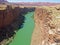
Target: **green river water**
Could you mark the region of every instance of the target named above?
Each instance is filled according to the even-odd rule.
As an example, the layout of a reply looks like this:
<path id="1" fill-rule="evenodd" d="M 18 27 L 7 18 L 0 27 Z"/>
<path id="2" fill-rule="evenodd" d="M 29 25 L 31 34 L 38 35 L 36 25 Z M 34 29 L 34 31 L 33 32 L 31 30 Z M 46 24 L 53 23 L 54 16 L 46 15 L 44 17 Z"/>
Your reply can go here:
<path id="1" fill-rule="evenodd" d="M 25 18 L 25 22 L 23 28 L 20 29 L 16 34 L 13 40 L 10 44 L 11 45 L 30 45 L 31 41 L 32 33 L 34 29 L 34 19 L 33 18 L 34 12 L 28 12 L 25 16 L 26 20 Z"/>

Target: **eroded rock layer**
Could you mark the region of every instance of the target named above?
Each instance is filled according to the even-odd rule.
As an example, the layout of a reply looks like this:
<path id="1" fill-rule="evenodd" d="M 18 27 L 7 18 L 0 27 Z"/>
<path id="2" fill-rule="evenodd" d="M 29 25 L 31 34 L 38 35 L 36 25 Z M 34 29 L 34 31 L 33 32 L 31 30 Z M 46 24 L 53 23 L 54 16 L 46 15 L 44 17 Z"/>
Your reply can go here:
<path id="1" fill-rule="evenodd" d="M 39 8 L 37 7 L 35 11 L 34 20 L 35 18 L 35 27 L 32 37 L 31 45 L 60 45 L 60 7 L 58 6 L 54 6 L 46 7 L 48 6 L 44 6 L 40 7 Z"/>

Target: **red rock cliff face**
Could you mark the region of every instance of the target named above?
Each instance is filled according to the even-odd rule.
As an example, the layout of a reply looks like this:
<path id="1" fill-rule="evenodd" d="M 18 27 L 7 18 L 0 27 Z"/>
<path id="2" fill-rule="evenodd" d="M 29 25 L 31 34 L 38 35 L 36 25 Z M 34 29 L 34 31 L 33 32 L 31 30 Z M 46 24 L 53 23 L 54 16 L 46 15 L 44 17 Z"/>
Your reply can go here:
<path id="1" fill-rule="evenodd" d="M 12 7 L 6 6 L 8 7 L 4 10 L 0 10 L 0 27 L 3 27 L 9 25 L 11 22 L 12 24 L 12 22 L 19 14 L 20 10 L 17 6 L 15 9 L 10 8 Z"/>

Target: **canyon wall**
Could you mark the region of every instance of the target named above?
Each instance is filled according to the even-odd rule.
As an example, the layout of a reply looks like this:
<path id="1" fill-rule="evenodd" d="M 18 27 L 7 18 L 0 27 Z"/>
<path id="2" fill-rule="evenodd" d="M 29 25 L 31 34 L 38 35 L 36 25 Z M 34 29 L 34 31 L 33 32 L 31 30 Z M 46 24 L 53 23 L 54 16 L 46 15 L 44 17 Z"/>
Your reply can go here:
<path id="1" fill-rule="evenodd" d="M 11 6 L 7 6 L 5 10 L 0 10 L 0 27 L 3 27 L 9 25 L 11 22 L 12 24 L 12 22 L 19 14 L 21 10 L 21 9 L 17 7 L 13 9 L 12 8 Z"/>
<path id="2" fill-rule="evenodd" d="M 12 41 L 13 38 L 15 33 L 16 33 L 15 31 L 18 31 L 18 29 L 22 28 L 22 25 L 23 25 L 25 18 L 24 15 L 22 15 L 23 8 L 15 7 L 13 6 L 14 8 L 13 9 L 11 5 L 2 5 L 0 4 L 0 45 L 7 45 L 10 41 Z M 6 39 L 8 39 L 7 41 Z M 10 38 L 10 40 L 9 39 Z M 24 14 L 24 13 L 23 13 Z M 11 38 L 12 37 L 12 38 Z M 8 41 L 9 41 L 9 42 Z M 8 42 L 8 43 L 7 43 Z"/>
<path id="3" fill-rule="evenodd" d="M 35 27 L 33 32 L 31 41 L 31 45 L 60 45 L 60 7 L 58 6 L 49 6 L 51 7 L 45 6 L 40 6 L 42 7 L 37 7 L 35 10 L 34 21 L 35 19 Z"/>

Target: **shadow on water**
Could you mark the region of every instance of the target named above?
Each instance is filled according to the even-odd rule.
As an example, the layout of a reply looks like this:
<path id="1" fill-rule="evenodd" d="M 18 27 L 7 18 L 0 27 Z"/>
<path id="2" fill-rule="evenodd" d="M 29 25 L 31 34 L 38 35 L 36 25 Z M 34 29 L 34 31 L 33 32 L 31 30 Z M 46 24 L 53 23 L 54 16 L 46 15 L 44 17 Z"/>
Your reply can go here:
<path id="1" fill-rule="evenodd" d="M 22 11 L 18 13 L 20 14 L 14 19 L 12 23 L 8 25 L 1 28 L 0 29 L 0 42 L 4 40 L 4 39 L 8 39 L 14 35 L 15 34 L 17 33 L 14 31 L 17 31 L 22 28 L 23 28 L 23 24 L 25 19 L 25 14 L 28 14 L 26 13 L 31 12 L 35 10 L 35 8 L 20 8 Z M 16 7 L 18 8 L 20 7 Z"/>

